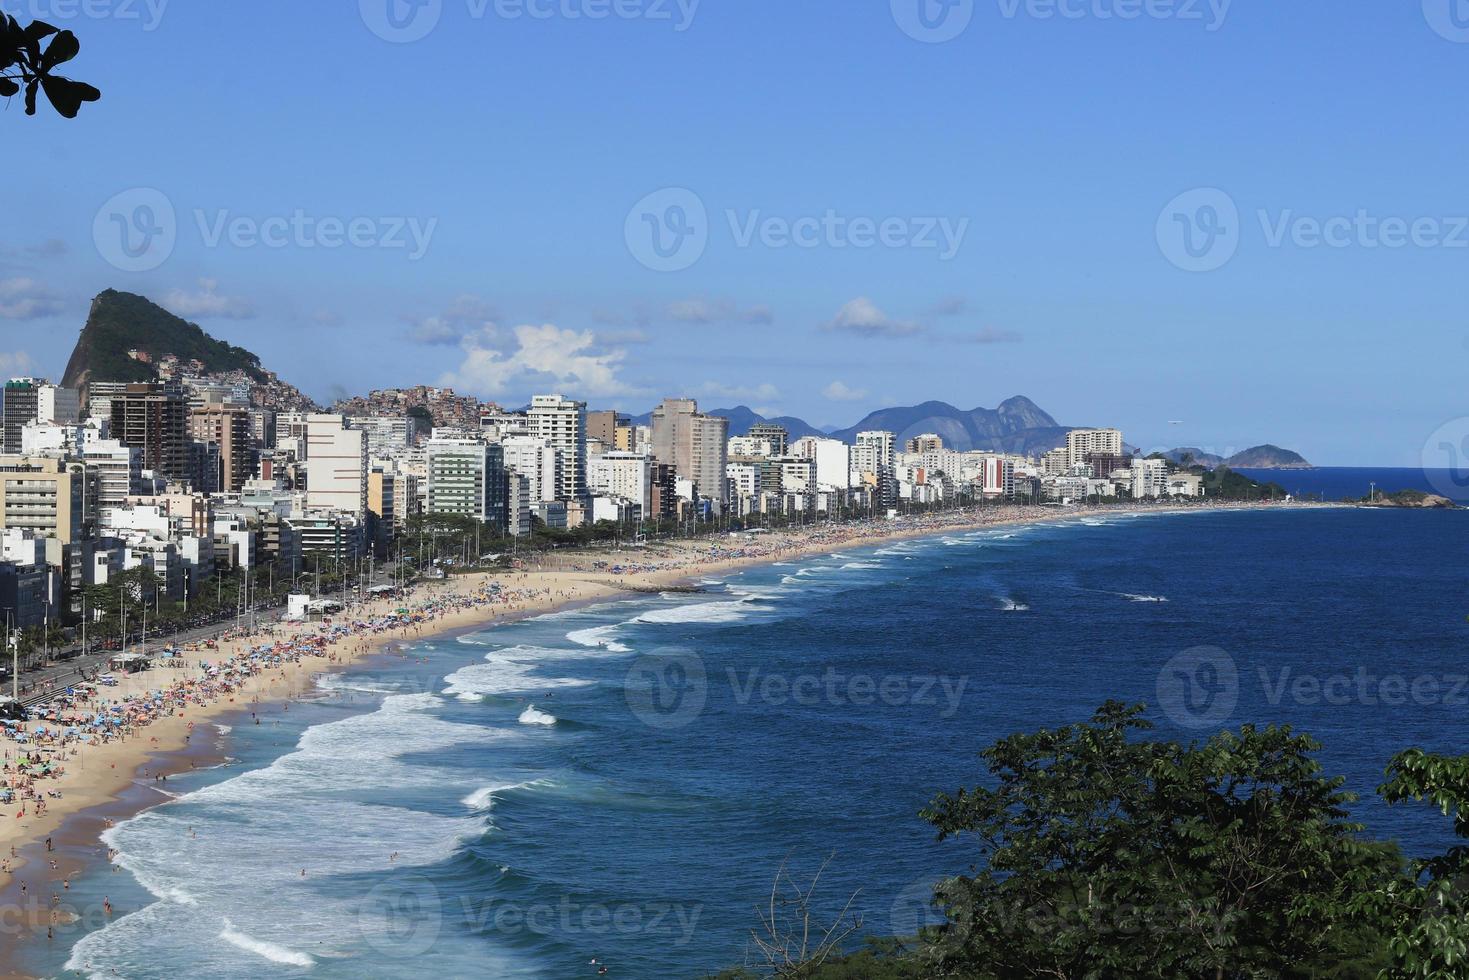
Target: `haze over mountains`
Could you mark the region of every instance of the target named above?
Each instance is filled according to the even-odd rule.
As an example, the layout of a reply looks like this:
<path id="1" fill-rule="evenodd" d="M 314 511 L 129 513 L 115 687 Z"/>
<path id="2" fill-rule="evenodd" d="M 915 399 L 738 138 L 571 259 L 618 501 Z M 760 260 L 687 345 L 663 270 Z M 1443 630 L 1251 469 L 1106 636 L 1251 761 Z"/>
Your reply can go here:
<path id="1" fill-rule="evenodd" d="M 145 351 L 157 357 L 167 353 L 202 362 L 208 372 L 243 371 L 257 381 L 268 377 L 257 354 L 212 337 L 200 328 L 139 295 L 108 289 L 96 296 L 61 383 L 80 388 L 90 380 L 146 381 L 153 376 L 152 368 L 130 357 L 129 350 Z M 915 436 L 930 433 L 939 434 L 948 448 L 958 451 L 983 450 L 1035 455 L 1065 444 L 1067 430 L 1097 424 L 1097 419 L 1075 425 L 1063 425 L 1027 397 L 1014 395 L 993 408 L 961 409 L 942 401 L 876 410 L 848 428 L 826 431 L 794 416 L 764 417 L 746 406 L 708 410 L 730 420 L 730 435 L 745 435 L 753 425 L 769 421 L 783 426 L 794 440 L 809 436 L 828 436 L 852 443 L 858 432 L 874 430 L 894 431 L 900 444 Z M 1171 450 L 1167 455 L 1177 463 L 1187 455 L 1204 466 L 1293 467 L 1310 466 L 1299 454 L 1266 444 L 1225 459 L 1193 448 Z M 639 425 L 648 423 L 649 413 L 634 418 Z"/>

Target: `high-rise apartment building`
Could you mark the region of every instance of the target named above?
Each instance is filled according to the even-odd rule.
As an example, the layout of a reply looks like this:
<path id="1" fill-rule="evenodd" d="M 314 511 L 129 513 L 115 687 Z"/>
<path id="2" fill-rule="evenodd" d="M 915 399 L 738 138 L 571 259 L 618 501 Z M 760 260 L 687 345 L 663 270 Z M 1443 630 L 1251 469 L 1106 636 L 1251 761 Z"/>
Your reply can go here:
<path id="1" fill-rule="evenodd" d="M 558 456 L 558 484 L 556 498 L 563 500 L 583 499 L 587 496 L 586 467 L 587 412 L 585 403 L 564 398 L 559 395 L 538 395 L 533 397 L 528 413 L 531 435 L 548 442 Z"/>
<path id="2" fill-rule="evenodd" d="M 763 422 L 752 426 L 747 434 L 749 438 L 768 442 L 771 446 L 769 455 L 778 457 L 787 455 L 789 450 L 789 431 L 784 427 L 775 423 Z"/>
<path id="3" fill-rule="evenodd" d="M 24 427 L 38 420 L 40 382 L 34 379 L 16 378 L 6 382 L 0 393 L 0 422 L 3 426 L 3 436 L 0 440 L 0 450 L 8 454 L 18 454 L 21 450 Z"/>
<path id="4" fill-rule="evenodd" d="M 340 511 L 363 517 L 366 513 L 368 460 L 365 432 L 347 427 L 344 416 L 328 414 L 310 414 L 305 418 L 307 502 L 307 508 Z"/>
<path id="5" fill-rule="evenodd" d="M 151 470 L 169 480 L 186 481 L 190 474 L 190 461 L 188 427 L 188 405 L 181 389 L 173 385 L 151 384 L 129 384 L 111 398 L 111 435 L 122 444 L 140 450 L 142 469 Z"/>
<path id="6" fill-rule="evenodd" d="M 509 487 L 502 446 L 469 439 L 435 439 L 427 443 L 428 469 L 428 493 L 427 514 L 458 515 L 486 522 L 503 531 L 507 526 Z"/>
<path id="7" fill-rule="evenodd" d="M 211 401 L 192 409 L 189 418 L 189 434 L 194 441 L 218 446 L 217 462 L 210 456 L 210 463 L 217 468 L 217 473 L 211 474 L 213 485 L 223 492 L 238 492 L 254 474 L 254 441 L 250 414 L 247 406 Z"/>
<path id="8" fill-rule="evenodd" d="M 721 512 L 728 498 L 727 464 L 728 419 L 698 413 L 697 402 L 691 399 L 667 398 L 652 413 L 652 441 L 654 458 L 659 462 L 674 467 L 677 477 L 694 482 L 700 496 L 708 498 L 716 511 Z"/>
<path id="9" fill-rule="evenodd" d="M 649 515 L 652 507 L 652 461 L 646 455 L 628 452 L 613 451 L 594 458 L 589 466 L 589 491 L 595 494 L 628 500 L 640 506 L 640 515 Z"/>
<path id="10" fill-rule="evenodd" d="M 64 546 L 80 539 L 85 535 L 87 512 L 93 507 L 89 497 L 95 494 L 95 481 L 87 472 L 85 465 L 52 458 L 0 455 L 0 529 L 19 529 L 43 537 L 57 538 Z M 93 484 L 92 493 L 88 492 L 89 479 Z"/>
<path id="11" fill-rule="evenodd" d="M 1068 432 L 1066 449 L 1068 466 L 1073 467 L 1085 464 L 1089 454 L 1119 457 L 1123 456 L 1123 437 L 1119 429 L 1077 429 Z"/>

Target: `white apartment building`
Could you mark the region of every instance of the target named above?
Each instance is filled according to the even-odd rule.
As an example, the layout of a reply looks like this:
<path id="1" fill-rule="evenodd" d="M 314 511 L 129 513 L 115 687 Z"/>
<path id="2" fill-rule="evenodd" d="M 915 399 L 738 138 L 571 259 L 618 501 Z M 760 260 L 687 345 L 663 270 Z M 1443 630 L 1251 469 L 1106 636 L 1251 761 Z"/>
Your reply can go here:
<path id="1" fill-rule="evenodd" d="M 528 496 L 531 502 L 547 502 L 556 500 L 560 487 L 560 456 L 546 439 L 528 435 L 508 436 L 502 440 L 506 468 L 528 480 Z"/>
<path id="2" fill-rule="evenodd" d="M 396 451 L 407 447 L 409 443 L 409 419 L 405 416 L 372 416 L 354 418 L 351 424 L 365 433 L 369 455 L 373 457 L 389 457 Z"/>
<path id="3" fill-rule="evenodd" d="M 143 480 L 141 462 L 141 452 L 138 448 L 125 446 L 116 439 L 95 439 L 87 442 L 83 450 L 82 458 L 88 468 L 97 472 L 97 508 L 120 506 L 130 496 L 143 491 Z"/>
<path id="4" fill-rule="evenodd" d="M 37 422 L 64 425 L 77 423 L 80 416 L 80 399 L 78 390 L 48 384 L 40 386 L 37 392 Z"/>
<path id="5" fill-rule="evenodd" d="M 1001 456 L 982 456 L 979 478 L 980 492 L 988 499 L 1013 499 L 1015 492 L 1015 476 L 1016 470 L 1014 462 Z"/>
<path id="6" fill-rule="evenodd" d="M 743 500 L 755 497 L 760 489 L 760 474 L 759 467 L 753 463 L 731 462 L 726 465 L 726 475 L 730 484 L 730 500 Z"/>
<path id="7" fill-rule="evenodd" d="M 872 458 L 876 466 L 892 466 L 895 461 L 895 449 L 896 437 L 894 433 L 885 431 L 869 431 L 857 433 L 856 444 L 858 449 L 868 449 L 873 453 Z"/>
<path id="8" fill-rule="evenodd" d="M 1088 454 L 1121 456 L 1123 452 L 1123 437 L 1119 429 L 1080 429 L 1068 431 L 1066 450 L 1068 467 L 1084 464 Z"/>
<path id="9" fill-rule="evenodd" d="M 1138 459 L 1133 462 L 1131 470 L 1131 494 L 1136 499 L 1165 496 L 1168 494 L 1169 468 L 1166 461 L 1157 459 Z"/>
<path id="10" fill-rule="evenodd" d="M 556 452 L 558 459 L 557 499 L 572 500 L 584 498 L 587 494 L 586 469 L 586 404 L 556 395 L 538 395 L 533 397 L 528 414 L 532 435 L 547 442 Z"/>
<path id="11" fill-rule="evenodd" d="M 774 454 L 774 449 L 770 440 L 744 436 L 735 436 L 730 438 L 727 443 L 727 455 L 733 457 L 768 457 Z"/>
<path id="12" fill-rule="evenodd" d="M 815 484 L 822 488 L 845 489 L 849 486 L 852 455 L 852 447 L 839 440 L 808 436 L 796 441 L 792 447 L 792 454 L 813 461 L 815 465 Z"/>
<path id="13" fill-rule="evenodd" d="M 368 462 L 366 433 L 361 430 L 349 428 L 343 415 L 311 414 L 306 417 L 306 451 L 307 507 L 312 510 L 327 510 L 353 514 L 360 518 L 366 515 Z"/>
<path id="14" fill-rule="evenodd" d="M 589 466 L 588 488 L 592 494 L 624 499 L 640 506 L 642 514 L 651 514 L 652 459 L 641 453 L 614 451 L 605 453 L 592 459 Z"/>

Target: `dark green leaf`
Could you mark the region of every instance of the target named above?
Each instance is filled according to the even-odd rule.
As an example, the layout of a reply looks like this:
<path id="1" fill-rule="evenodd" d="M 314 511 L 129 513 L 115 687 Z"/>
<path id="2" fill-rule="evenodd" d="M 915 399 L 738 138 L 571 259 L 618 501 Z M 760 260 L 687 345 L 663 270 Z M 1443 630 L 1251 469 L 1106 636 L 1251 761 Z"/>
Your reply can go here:
<path id="1" fill-rule="evenodd" d="M 74 33 L 68 30 L 58 33 L 48 47 L 41 61 L 40 70 L 43 74 L 50 71 L 55 67 L 76 57 L 80 50 L 80 44 Z"/>
<path id="2" fill-rule="evenodd" d="M 46 76 L 42 81 L 47 96 L 58 113 L 67 118 L 75 118 L 84 102 L 93 102 L 99 100 L 101 96 L 100 91 L 91 85 L 60 77 Z"/>

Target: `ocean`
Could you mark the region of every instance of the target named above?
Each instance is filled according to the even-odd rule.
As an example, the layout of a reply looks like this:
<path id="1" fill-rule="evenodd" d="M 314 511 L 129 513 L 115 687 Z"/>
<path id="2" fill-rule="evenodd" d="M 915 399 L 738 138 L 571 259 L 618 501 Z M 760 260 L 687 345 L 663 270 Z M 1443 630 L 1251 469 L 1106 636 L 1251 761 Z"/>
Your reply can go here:
<path id="1" fill-rule="evenodd" d="M 66 899 L 88 913 L 51 943 L 28 946 L 25 965 L 37 973 L 132 977 L 596 977 L 594 958 L 616 977 L 700 977 L 752 957 L 751 932 L 782 868 L 800 883 L 826 863 L 815 904 L 830 917 L 853 897 L 867 935 L 911 934 L 923 920 L 930 884 L 967 868 L 978 854 L 971 841 L 939 842 L 917 813 L 933 796 L 982 779 L 977 752 L 1000 735 L 1085 719 L 1106 698 L 1147 702 L 1162 735 L 1188 739 L 1245 723 L 1286 722 L 1322 740 L 1321 763 L 1364 797 L 1354 811 L 1375 834 L 1396 837 L 1412 855 L 1452 844 L 1449 822 L 1429 807 L 1385 807 L 1372 794 L 1392 753 L 1408 746 L 1463 752 L 1469 600 L 1469 513 L 1350 509 L 1276 510 L 1104 517 L 919 539 L 708 578 L 705 593 L 639 597 L 413 645 L 407 657 L 384 657 L 323 682 L 317 698 L 230 721 L 234 729 L 215 733 L 232 764 L 168 781 L 174 799 L 108 831 L 123 871 L 97 863 L 75 881 Z M 1206 664 L 1215 683 L 1196 691 L 1179 683 Z"/>
<path id="2" fill-rule="evenodd" d="M 1327 501 L 1358 500 L 1367 497 L 1373 488 L 1380 494 L 1406 490 L 1419 490 L 1440 495 L 1463 505 L 1469 505 L 1469 474 L 1458 470 L 1421 468 L 1340 467 L 1321 467 L 1304 470 L 1277 470 L 1240 468 L 1239 472 L 1257 481 L 1277 483 L 1301 499 L 1323 499 Z"/>

